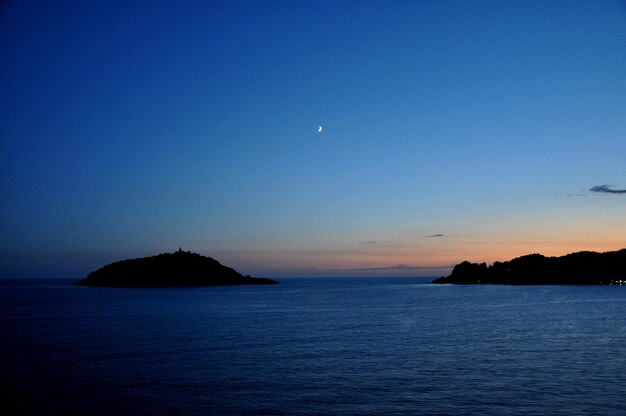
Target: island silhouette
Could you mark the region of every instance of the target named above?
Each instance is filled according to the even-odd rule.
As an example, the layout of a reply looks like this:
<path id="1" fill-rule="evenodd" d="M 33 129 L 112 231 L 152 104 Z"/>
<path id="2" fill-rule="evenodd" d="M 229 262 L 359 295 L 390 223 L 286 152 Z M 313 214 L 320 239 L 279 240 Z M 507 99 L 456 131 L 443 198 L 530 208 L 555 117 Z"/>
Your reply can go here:
<path id="1" fill-rule="evenodd" d="M 548 257 L 538 254 L 525 255 L 506 262 L 495 262 L 490 267 L 484 263 L 472 263 L 465 261 L 455 266 L 449 276 L 436 279 L 431 283 L 438 284 L 498 284 L 521 285 L 599 285 L 626 284 L 626 248 L 622 250 L 602 253 L 587 251 L 573 253 L 558 257 Z"/>
<path id="2" fill-rule="evenodd" d="M 79 286 L 108 287 L 172 287 L 209 286 L 265 284 L 279 284 L 275 280 L 264 278 L 255 278 L 242 275 L 233 269 L 223 265 L 213 258 L 179 249 L 176 253 L 164 253 L 150 257 L 123 260 L 109 264 L 91 273 L 85 278 L 72 284 Z"/>

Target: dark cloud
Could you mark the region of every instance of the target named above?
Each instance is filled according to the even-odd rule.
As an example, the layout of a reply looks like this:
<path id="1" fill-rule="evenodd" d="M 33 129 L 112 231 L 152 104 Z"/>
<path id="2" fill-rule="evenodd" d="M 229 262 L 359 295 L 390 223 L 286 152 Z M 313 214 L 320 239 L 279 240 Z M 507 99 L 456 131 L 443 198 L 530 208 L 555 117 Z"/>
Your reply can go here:
<path id="1" fill-rule="evenodd" d="M 431 235 L 423 236 L 426 238 L 433 238 L 444 237 L 444 234 L 435 234 Z"/>
<path id="2" fill-rule="evenodd" d="M 620 194 L 626 194 L 626 190 L 622 189 L 610 189 L 614 187 L 611 185 L 600 185 L 596 186 L 594 186 L 588 190 L 595 193 L 601 193 Z"/>

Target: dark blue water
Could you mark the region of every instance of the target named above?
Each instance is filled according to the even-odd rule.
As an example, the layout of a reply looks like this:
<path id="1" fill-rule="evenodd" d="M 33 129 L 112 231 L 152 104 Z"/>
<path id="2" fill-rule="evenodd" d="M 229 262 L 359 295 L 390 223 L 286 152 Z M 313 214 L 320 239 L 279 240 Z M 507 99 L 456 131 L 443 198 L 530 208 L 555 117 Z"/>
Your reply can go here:
<path id="1" fill-rule="evenodd" d="M 626 286 L 439 286 L 422 284 L 416 279 L 281 279 L 281 285 L 176 289 L 113 289 L 74 287 L 57 282 L 0 285 L 1 372 L 2 406 L 11 414 L 116 415 L 159 414 L 274 415 L 561 414 L 626 415 Z"/>

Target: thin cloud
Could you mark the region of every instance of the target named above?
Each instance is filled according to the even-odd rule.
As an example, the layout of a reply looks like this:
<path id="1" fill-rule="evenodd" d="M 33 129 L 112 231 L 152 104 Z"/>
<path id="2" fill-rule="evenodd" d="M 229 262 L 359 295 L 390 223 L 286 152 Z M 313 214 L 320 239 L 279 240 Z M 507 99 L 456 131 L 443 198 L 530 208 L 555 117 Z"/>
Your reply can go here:
<path id="1" fill-rule="evenodd" d="M 438 233 L 440 234 L 436 234 L 424 236 L 426 238 L 435 238 L 444 237 L 444 234 L 442 234 Z"/>
<path id="2" fill-rule="evenodd" d="M 614 185 L 597 185 L 599 186 L 594 186 L 588 190 L 591 192 L 598 193 L 620 194 L 626 194 L 626 189 L 612 189 Z"/>
<path id="3" fill-rule="evenodd" d="M 405 265 L 400 265 L 381 267 L 357 268 L 352 270 L 359 271 L 414 271 L 436 269 L 449 269 L 453 267 L 453 265 L 437 266 L 427 266 Z"/>
<path id="4" fill-rule="evenodd" d="M 360 244 L 362 244 L 366 246 L 373 247 L 382 247 L 380 248 L 394 247 L 397 245 L 389 241 L 380 241 L 372 240 L 370 241 L 365 241 Z"/>

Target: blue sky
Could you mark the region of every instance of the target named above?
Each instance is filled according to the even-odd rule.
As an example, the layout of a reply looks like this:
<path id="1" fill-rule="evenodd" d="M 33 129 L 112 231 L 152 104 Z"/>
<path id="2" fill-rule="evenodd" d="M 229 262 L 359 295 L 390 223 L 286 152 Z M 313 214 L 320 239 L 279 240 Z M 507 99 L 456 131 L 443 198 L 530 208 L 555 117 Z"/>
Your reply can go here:
<path id="1" fill-rule="evenodd" d="M 461 260 L 495 261 L 533 252 L 555 255 L 581 250 L 608 250 L 626 247 L 626 194 L 589 191 L 593 186 L 612 185 L 612 190 L 626 189 L 626 3 L 618 1 L 566 1 L 230 2 L 156 2 L 8 1 L 0 7 L 1 167 L 0 276 L 80 276 L 111 261 L 183 248 L 211 256 L 246 273 L 269 276 L 444 274 Z"/>

